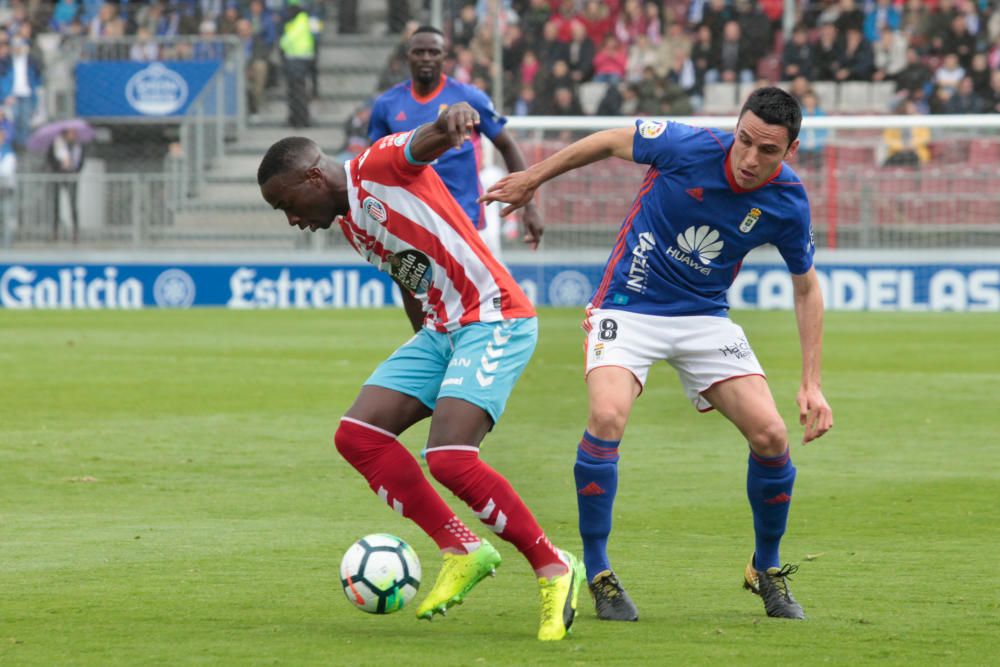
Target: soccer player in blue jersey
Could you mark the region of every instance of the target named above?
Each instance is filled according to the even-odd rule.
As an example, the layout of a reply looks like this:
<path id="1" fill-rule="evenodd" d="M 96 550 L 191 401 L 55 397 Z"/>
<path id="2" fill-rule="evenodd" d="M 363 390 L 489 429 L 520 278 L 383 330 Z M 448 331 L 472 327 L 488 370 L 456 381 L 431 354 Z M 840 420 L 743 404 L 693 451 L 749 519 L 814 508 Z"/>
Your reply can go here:
<path id="1" fill-rule="evenodd" d="M 481 154 L 480 135 L 484 135 L 492 141 L 502 156 L 509 172 L 524 170 L 526 166 L 523 156 L 515 141 L 504 127 L 507 119 L 497 113 L 489 97 L 476 87 L 461 83 L 443 74 L 442 67 L 447 52 L 443 33 L 435 27 L 423 26 L 416 30 L 409 40 L 407 55 L 412 80 L 394 86 L 375 100 L 369 122 L 368 135 L 372 144 L 384 136 L 414 129 L 423 124 L 433 122 L 448 105 L 466 101 L 479 113 L 480 121 L 471 140 L 456 148 L 450 149 L 434 162 L 433 167 L 479 231 L 486 227 L 486 217 L 478 200 L 482 190 L 479 179 Z M 523 240 L 533 248 L 537 246 L 543 232 L 543 225 L 534 206 L 530 203 L 523 212 L 524 233 Z M 495 255 L 500 248 L 491 247 Z"/>
<path id="2" fill-rule="evenodd" d="M 805 614 L 789 592 L 788 579 L 797 566 L 780 564 L 779 543 L 785 531 L 796 471 L 790 460 L 787 429 L 777 409 L 761 367 L 742 329 L 728 319 L 726 294 L 747 252 L 765 243 L 776 246 L 791 273 L 802 357 L 802 374 L 797 400 L 804 444 L 824 435 L 833 425 L 832 411 L 820 388 L 823 302 L 813 262 L 814 247 L 808 202 L 802 182 L 784 160 L 796 152 L 802 115 L 796 100 L 779 88 L 767 87 L 754 91 L 743 105 L 735 134 L 653 120 L 637 121 L 634 127 L 598 132 L 571 145 L 524 172 L 509 175 L 490 188 L 482 200 L 506 202 L 503 216 L 525 204 L 541 184 L 567 171 L 612 156 L 650 165 L 633 205 L 620 230 L 600 284 L 586 312 L 589 413 L 574 469 L 586 569 L 600 619 L 637 621 L 638 611 L 611 568 L 606 550 L 617 483 L 618 450 L 633 403 L 643 389 L 651 363 L 664 359 L 676 369 L 687 395 L 699 411 L 718 410 L 736 426 L 749 443 L 747 490 L 753 517 L 756 548 L 744 572 L 744 586 L 762 598 L 768 616 L 801 619 Z"/>

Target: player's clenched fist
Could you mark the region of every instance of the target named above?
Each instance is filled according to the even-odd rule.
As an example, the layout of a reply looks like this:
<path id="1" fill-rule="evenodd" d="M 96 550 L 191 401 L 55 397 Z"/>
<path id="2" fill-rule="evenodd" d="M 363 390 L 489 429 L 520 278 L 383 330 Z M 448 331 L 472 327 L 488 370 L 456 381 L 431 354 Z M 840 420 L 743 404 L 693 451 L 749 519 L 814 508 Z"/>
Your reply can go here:
<path id="1" fill-rule="evenodd" d="M 458 102 L 447 107 L 444 112 L 440 114 L 436 122 L 437 127 L 448 134 L 451 145 L 458 148 L 470 137 L 475 127 L 480 121 L 479 113 L 466 102 Z"/>

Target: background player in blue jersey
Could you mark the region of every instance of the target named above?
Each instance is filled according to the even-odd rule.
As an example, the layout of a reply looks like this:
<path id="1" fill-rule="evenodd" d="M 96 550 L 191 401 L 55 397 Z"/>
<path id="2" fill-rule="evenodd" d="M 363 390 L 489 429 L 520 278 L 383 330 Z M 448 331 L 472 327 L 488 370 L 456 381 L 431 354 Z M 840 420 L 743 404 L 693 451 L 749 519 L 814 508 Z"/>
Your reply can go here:
<path id="1" fill-rule="evenodd" d="M 791 595 L 787 579 L 797 566 L 780 564 L 779 544 L 785 530 L 796 470 L 790 461 L 787 431 L 760 366 L 741 328 L 728 319 L 726 293 L 748 251 L 763 244 L 775 244 L 790 270 L 803 363 L 797 402 L 806 444 L 832 428 L 832 412 L 820 388 L 823 302 L 813 262 L 814 249 L 808 202 L 800 179 L 783 161 L 795 153 L 802 114 L 795 99 L 776 87 L 755 90 L 742 108 L 735 134 L 652 120 L 636 122 L 635 127 L 597 132 L 523 172 L 509 175 L 492 187 L 482 200 L 506 202 L 503 215 L 525 204 L 541 184 L 560 174 L 613 155 L 650 166 L 613 249 L 602 280 L 587 310 L 587 375 L 589 414 L 574 468 L 586 568 L 600 619 L 637 620 L 638 612 L 610 566 L 606 550 L 617 483 L 618 448 L 634 401 L 642 391 L 651 363 L 664 359 L 676 369 L 688 396 L 701 412 L 716 408 L 737 427 L 750 444 L 747 490 L 753 517 L 755 551 L 744 573 L 744 586 L 762 597 L 768 616 L 804 619 L 802 608 Z"/>
<path id="2" fill-rule="evenodd" d="M 443 74 L 442 69 L 447 50 L 443 33 L 436 28 L 424 26 L 417 29 L 410 39 L 407 54 L 412 79 L 394 86 L 375 100 L 367 133 L 372 144 L 384 136 L 413 129 L 425 123 L 433 122 L 444 107 L 459 102 L 468 102 L 480 115 L 480 123 L 470 141 L 448 151 L 435 161 L 434 168 L 476 227 L 480 231 L 486 226 L 486 218 L 478 199 L 482 191 L 479 180 L 481 151 L 479 134 L 484 135 L 492 141 L 502 156 L 509 172 L 524 170 L 526 166 L 523 156 L 515 141 L 504 127 L 506 119 L 498 114 L 488 96 L 476 87 L 461 83 Z M 529 204 L 523 212 L 524 232 L 523 240 L 533 248 L 537 246 L 543 232 L 543 225 L 533 205 Z M 491 247 L 495 254 L 500 248 Z"/>

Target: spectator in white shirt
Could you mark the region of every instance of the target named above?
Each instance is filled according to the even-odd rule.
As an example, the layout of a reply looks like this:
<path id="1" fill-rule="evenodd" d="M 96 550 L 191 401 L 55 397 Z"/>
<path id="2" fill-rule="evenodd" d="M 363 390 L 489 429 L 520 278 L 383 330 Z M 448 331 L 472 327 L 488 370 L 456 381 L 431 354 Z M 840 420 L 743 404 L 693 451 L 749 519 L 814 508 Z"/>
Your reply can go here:
<path id="1" fill-rule="evenodd" d="M 965 70 L 959 63 L 959 56 L 955 53 L 949 53 L 945 55 L 942 65 L 936 71 L 934 76 L 935 82 L 939 87 L 946 89 L 953 94 L 956 91 L 960 82 L 965 76 Z"/>

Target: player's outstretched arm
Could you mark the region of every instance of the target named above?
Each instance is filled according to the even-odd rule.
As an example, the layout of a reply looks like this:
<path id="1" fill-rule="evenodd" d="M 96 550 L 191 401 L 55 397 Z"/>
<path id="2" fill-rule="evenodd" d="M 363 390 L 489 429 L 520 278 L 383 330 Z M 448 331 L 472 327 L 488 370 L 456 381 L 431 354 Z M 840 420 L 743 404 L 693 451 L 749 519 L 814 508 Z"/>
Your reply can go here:
<path id="1" fill-rule="evenodd" d="M 467 140 L 480 120 L 479 113 L 465 102 L 459 102 L 446 108 L 433 123 L 428 123 L 417 128 L 409 146 L 410 155 L 415 161 L 427 163 L 432 162 L 450 148 L 459 147 Z"/>
<path id="2" fill-rule="evenodd" d="M 802 442 L 805 444 L 822 436 L 833 426 L 832 410 L 821 390 L 821 370 L 823 319 L 823 300 L 815 268 L 811 268 L 806 274 L 792 275 L 796 316 L 802 353 L 802 381 L 796 397 L 799 410 L 800 422 L 805 428 Z"/>
<path id="3" fill-rule="evenodd" d="M 563 173 L 612 156 L 632 161 L 632 150 L 634 127 L 599 131 L 574 143 L 546 159 L 523 171 L 510 174 L 497 182 L 480 198 L 480 202 L 503 202 L 507 204 L 501 211 L 501 216 L 506 216 L 530 202 L 536 189 L 542 184 Z"/>

